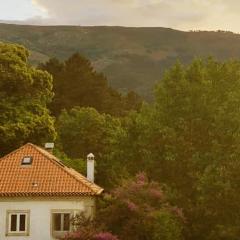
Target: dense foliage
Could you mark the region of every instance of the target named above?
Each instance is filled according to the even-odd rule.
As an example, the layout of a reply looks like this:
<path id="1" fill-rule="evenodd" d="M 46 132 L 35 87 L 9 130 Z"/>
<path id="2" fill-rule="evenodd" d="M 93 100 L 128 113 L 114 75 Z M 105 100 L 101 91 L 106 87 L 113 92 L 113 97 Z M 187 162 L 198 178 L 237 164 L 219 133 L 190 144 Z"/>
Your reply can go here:
<path id="1" fill-rule="evenodd" d="M 191 239 L 235 239 L 240 230 L 239 204 L 240 196 L 239 192 L 240 182 L 235 171 L 239 171 L 240 145 L 240 61 L 230 61 L 226 63 L 219 63 L 212 59 L 205 62 L 198 60 L 194 61 L 189 67 L 184 67 L 178 64 L 166 74 L 163 80 L 156 89 L 156 104 L 151 122 L 151 144 L 153 148 L 149 149 L 154 156 L 158 155 L 163 167 L 160 171 L 156 172 L 155 178 L 163 181 L 180 193 L 175 199 L 185 209 L 185 213 L 191 222 L 188 226 L 188 234 Z M 158 139 L 161 145 L 160 149 L 153 143 L 154 139 Z M 171 173 L 166 173 L 166 169 L 171 169 Z M 153 171 L 154 164 L 150 167 Z"/>
<path id="2" fill-rule="evenodd" d="M 136 108 L 136 96 L 132 93 L 119 106 L 114 101 L 114 111 L 108 111 L 105 103 L 111 99 L 100 94 L 112 91 L 119 96 L 117 92 L 108 87 L 103 75 L 96 73 L 87 60 L 78 55 L 74 55 L 63 63 L 55 59 L 45 64 L 50 72 L 54 73 L 56 82 L 52 92 L 52 78 L 47 72 L 33 68 L 27 63 L 28 51 L 20 46 L 0 43 L 0 140 L 1 154 L 11 150 L 28 141 L 40 144 L 55 137 L 58 132 L 55 153 L 68 165 L 82 172 L 85 167 L 84 159 L 89 152 L 96 154 L 96 181 L 112 194 L 104 199 L 104 204 L 98 209 L 99 214 L 95 220 L 105 224 L 104 228 L 93 233 L 114 238 L 116 234 L 121 239 L 131 240 L 140 239 L 165 240 L 182 239 L 182 225 L 179 208 L 182 209 L 185 219 L 183 226 L 183 240 L 238 240 L 240 232 L 240 161 L 240 61 L 219 62 L 211 58 L 205 61 L 197 59 L 191 64 L 186 66 L 178 63 L 166 72 L 161 81 L 156 85 L 155 100 L 152 104 L 144 104 L 139 111 L 129 111 Z M 50 115 L 47 106 L 56 110 L 56 125 Z M 136 175 L 141 170 L 152 180 L 147 180 L 145 175 L 140 175 L 134 180 L 125 180 Z M 85 90 L 89 88 L 95 93 L 91 96 Z M 54 90 L 57 96 L 51 105 Z M 82 88 L 77 85 L 84 79 Z M 65 77 L 71 73 L 71 78 Z M 125 184 L 120 184 L 124 178 Z M 66 90 L 73 91 L 68 94 Z M 164 184 L 160 188 L 159 183 Z M 124 105 L 127 101 L 129 106 Z"/>
<path id="3" fill-rule="evenodd" d="M 53 96 L 52 87 L 52 78 L 48 73 L 31 67 L 27 62 L 29 54 L 25 48 L 17 45 L 5 44 L 0 42 L 0 137 L 1 155 L 19 146 L 28 141 L 35 143 L 41 144 L 46 141 L 54 139 L 56 134 L 55 132 L 53 119 L 49 114 L 49 112 L 46 106 L 51 100 Z"/>
<path id="4" fill-rule="evenodd" d="M 150 106 L 144 106 L 140 114 L 133 114 L 125 121 L 128 134 L 122 144 L 123 148 L 115 151 L 114 160 L 119 161 L 125 159 L 124 163 L 128 170 L 133 174 L 139 170 L 143 170 L 156 181 L 164 183 L 172 194 L 172 201 L 184 210 L 185 215 L 188 220 L 186 225 L 185 234 L 186 239 L 237 239 L 240 229 L 239 207 L 240 195 L 238 190 L 240 183 L 237 172 L 240 172 L 240 144 L 240 61 L 230 61 L 226 63 L 219 63 L 212 59 L 206 61 L 196 60 L 189 66 L 185 67 L 179 63 L 169 70 L 156 89 L 156 102 Z"/>
<path id="5" fill-rule="evenodd" d="M 89 232 L 89 230 L 85 231 L 87 232 L 81 232 L 81 231 L 68 234 L 64 239 L 67 240 L 120 240 L 117 237 L 108 232 L 102 232 L 96 233 L 95 231 Z"/>
<path id="6" fill-rule="evenodd" d="M 145 174 L 139 173 L 134 179 L 125 181 L 118 187 L 113 190 L 111 194 L 106 196 L 104 204 L 105 204 L 99 212 L 97 218 L 98 223 L 104 222 L 108 230 L 119 236 L 120 239 L 129 240 L 143 240 L 147 239 L 152 240 L 181 240 L 181 233 L 182 229 L 181 225 L 184 220 L 184 217 L 180 209 L 169 204 L 167 197 L 163 190 L 157 182 L 153 182 L 148 180 Z"/>
<path id="7" fill-rule="evenodd" d="M 96 159 L 98 159 L 96 169 L 96 178 L 98 183 L 105 186 L 113 186 L 117 179 L 124 171 L 124 167 L 121 163 L 117 163 L 111 156 L 112 151 L 121 144 L 121 139 L 125 134 L 122 128 L 120 120 L 107 114 L 101 114 L 92 108 L 84 108 L 76 107 L 69 111 L 63 111 L 59 117 L 57 123 L 57 130 L 58 134 L 59 148 L 71 158 L 74 159 L 85 159 L 86 155 L 91 152 L 95 154 Z M 73 168 L 74 164 L 72 164 Z"/>
<path id="8" fill-rule="evenodd" d="M 74 54 L 63 63 L 56 59 L 51 59 L 44 64 L 40 64 L 40 68 L 45 70 L 52 74 L 53 78 L 53 90 L 55 94 L 53 101 L 50 106 L 51 111 L 55 116 L 59 115 L 62 109 L 69 110 L 75 106 L 89 107 L 93 107 L 100 112 L 107 113 L 117 116 L 126 115 L 130 109 L 138 110 L 141 106 L 141 99 L 135 92 L 129 92 L 125 97 L 109 86 L 106 77 L 101 73 L 97 73 L 92 66 L 89 60 L 83 57 L 78 54 Z"/>
<path id="9" fill-rule="evenodd" d="M 115 240 L 119 239 L 124 240 L 178 240 L 182 239 L 182 224 L 184 221 L 184 217 L 180 209 L 171 205 L 168 201 L 166 194 L 158 183 L 149 181 L 144 173 L 140 173 L 134 178 L 123 182 L 120 186 L 113 190 L 110 194 L 106 194 L 101 204 L 102 208 L 98 211 L 96 219 L 93 221 L 87 220 L 83 222 L 81 216 L 74 219 L 75 226 L 77 226 L 77 230 L 73 233 L 68 234 L 66 237 L 67 240 Z M 110 232 L 114 234 L 113 236 Z"/>
<path id="10" fill-rule="evenodd" d="M 102 223 L 96 221 L 96 219 L 88 218 L 90 217 L 83 215 L 85 214 L 81 214 L 74 217 L 71 222 L 74 227 L 75 230 L 66 234 L 63 238 L 65 240 L 119 240 L 118 237 L 109 232 L 106 231 L 103 226 Z"/>

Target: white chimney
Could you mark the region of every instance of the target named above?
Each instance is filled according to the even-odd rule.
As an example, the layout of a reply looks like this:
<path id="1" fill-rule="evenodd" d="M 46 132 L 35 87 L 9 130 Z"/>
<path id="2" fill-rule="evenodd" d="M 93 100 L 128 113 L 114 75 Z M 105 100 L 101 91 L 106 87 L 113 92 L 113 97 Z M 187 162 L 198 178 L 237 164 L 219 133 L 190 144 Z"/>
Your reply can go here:
<path id="1" fill-rule="evenodd" d="M 87 179 L 92 182 L 94 182 L 94 165 L 95 159 L 94 161 L 95 156 L 91 153 L 87 155 Z"/>
<path id="2" fill-rule="evenodd" d="M 50 142 L 46 143 L 45 144 L 45 148 L 48 152 L 53 153 L 54 145 L 54 143 Z"/>

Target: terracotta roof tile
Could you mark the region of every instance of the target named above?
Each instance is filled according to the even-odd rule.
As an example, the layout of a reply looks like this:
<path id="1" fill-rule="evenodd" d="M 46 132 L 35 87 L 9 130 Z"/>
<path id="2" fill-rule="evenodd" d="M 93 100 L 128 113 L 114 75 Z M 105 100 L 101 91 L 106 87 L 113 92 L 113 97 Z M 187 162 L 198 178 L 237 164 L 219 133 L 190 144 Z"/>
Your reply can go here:
<path id="1" fill-rule="evenodd" d="M 92 195 L 99 195 L 104 190 L 88 180 L 82 175 L 74 170 L 63 165 L 59 159 L 45 150 L 35 145 L 29 143 L 0 159 L 0 197 L 14 197 L 37 196 L 69 196 Z M 21 165 L 22 159 L 26 156 L 31 156 L 33 160 L 31 165 Z"/>

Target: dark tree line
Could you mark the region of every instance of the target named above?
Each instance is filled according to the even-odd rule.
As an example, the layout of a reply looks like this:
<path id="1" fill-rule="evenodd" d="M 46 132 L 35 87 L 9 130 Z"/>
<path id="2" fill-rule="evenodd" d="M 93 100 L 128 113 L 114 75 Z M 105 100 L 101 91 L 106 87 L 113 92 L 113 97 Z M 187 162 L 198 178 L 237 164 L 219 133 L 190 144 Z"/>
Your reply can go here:
<path id="1" fill-rule="evenodd" d="M 39 66 L 40 69 L 48 71 L 53 77 L 53 91 L 55 95 L 53 100 L 49 107 L 52 113 L 57 117 L 63 109 L 69 110 L 75 106 L 86 107 L 92 107 L 102 113 L 108 113 L 115 116 L 122 116 L 127 114 L 131 110 L 140 110 L 142 100 L 139 95 L 132 91 L 125 95 L 123 95 L 109 86 L 106 77 L 101 73 L 96 72 L 92 66 L 89 60 L 76 53 L 66 60 L 67 61 L 61 62 L 55 58 L 51 59 L 47 62 Z"/>

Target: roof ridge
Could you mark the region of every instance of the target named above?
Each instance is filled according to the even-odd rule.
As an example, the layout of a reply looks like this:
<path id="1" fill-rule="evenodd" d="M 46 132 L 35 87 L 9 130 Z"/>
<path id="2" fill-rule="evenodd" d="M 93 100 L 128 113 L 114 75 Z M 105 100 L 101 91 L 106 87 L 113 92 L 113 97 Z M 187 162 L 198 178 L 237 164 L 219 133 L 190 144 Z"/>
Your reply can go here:
<path id="1" fill-rule="evenodd" d="M 34 148 L 39 152 L 49 159 L 49 160 L 55 164 L 76 180 L 84 185 L 88 188 L 94 193 L 96 194 L 100 194 L 103 190 L 101 187 L 96 184 L 91 182 L 83 175 L 72 168 L 66 166 L 62 163 L 60 159 L 59 159 L 55 156 L 44 149 L 36 145 L 31 143 L 27 143 L 26 145 L 29 145 Z M 74 174 L 69 171 L 73 171 L 76 173 Z M 76 177 L 76 174 L 80 176 Z M 97 188 L 99 190 L 97 190 L 93 188 Z M 77 178 L 79 177 L 82 179 Z M 23 148 L 25 146 L 24 144 Z"/>
<path id="2" fill-rule="evenodd" d="M 0 161 L 4 159 L 5 158 L 6 158 L 19 151 L 23 148 L 28 145 L 29 145 L 33 146 L 31 145 L 35 146 L 35 145 L 31 143 L 27 143 L 18 148 L 5 155 L 0 158 Z"/>
<path id="3" fill-rule="evenodd" d="M 74 169 L 72 168 L 68 168 L 70 167 L 65 166 L 68 170 L 72 171 L 75 173 L 73 174 L 74 173 L 69 172 L 69 175 L 70 173 L 73 177 L 77 178 L 74 174 L 78 174 L 82 179 L 81 180 L 84 185 L 90 188 L 96 193 L 99 194 L 103 191 L 103 188 L 102 188 L 93 182 L 90 182 L 85 176 Z M 93 187 L 96 188 L 100 189 L 97 191 L 96 191 L 93 189 L 92 189 Z"/>

